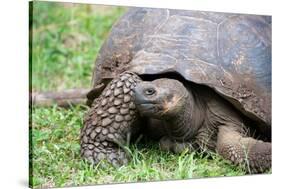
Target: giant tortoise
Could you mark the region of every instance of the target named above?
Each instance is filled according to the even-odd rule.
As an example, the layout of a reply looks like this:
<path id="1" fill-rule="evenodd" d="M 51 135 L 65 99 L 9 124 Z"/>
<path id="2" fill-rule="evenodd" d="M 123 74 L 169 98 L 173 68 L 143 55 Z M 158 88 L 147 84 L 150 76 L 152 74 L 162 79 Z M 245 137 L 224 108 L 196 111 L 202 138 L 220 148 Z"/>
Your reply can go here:
<path id="1" fill-rule="evenodd" d="M 104 159 L 117 166 L 127 164 L 129 156 L 126 150 L 126 144 L 142 136 L 158 141 L 161 149 L 178 153 L 187 148 L 198 150 L 208 150 L 216 152 L 225 158 L 236 164 L 247 164 L 249 172 L 263 172 L 271 168 L 271 17 L 267 16 L 162 9 L 144 8 L 132 8 L 114 25 L 108 38 L 103 45 L 96 60 L 95 68 L 93 72 L 93 84 L 92 89 L 87 95 L 90 108 L 84 119 L 84 126 L 81 131 L 81 155 L 94 164 Z"/>

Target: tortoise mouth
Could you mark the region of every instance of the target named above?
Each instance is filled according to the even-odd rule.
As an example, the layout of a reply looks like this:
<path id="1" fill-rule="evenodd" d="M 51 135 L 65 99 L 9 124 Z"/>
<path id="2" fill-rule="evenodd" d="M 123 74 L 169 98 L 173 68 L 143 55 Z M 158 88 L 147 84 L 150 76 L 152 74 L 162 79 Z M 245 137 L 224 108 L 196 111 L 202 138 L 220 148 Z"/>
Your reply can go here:
<path id="1" fill-rule="evenodd" d="M 145 102 L 147 103 L 137 103 L 136 106 L 142 116 L 153 116 L 158 114 L 159 112 L 160 114 L 160 110 L 161 108 L 155 103 L 151 103 Z"/>

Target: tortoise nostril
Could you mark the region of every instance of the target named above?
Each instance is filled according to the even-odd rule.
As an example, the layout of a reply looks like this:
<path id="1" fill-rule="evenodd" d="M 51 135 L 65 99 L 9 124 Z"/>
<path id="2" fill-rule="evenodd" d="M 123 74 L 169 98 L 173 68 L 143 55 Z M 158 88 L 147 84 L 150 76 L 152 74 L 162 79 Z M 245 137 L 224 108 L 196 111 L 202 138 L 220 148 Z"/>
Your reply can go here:
<path id="1" fill-rule="evenodd" d="M 151 88 L 149 88 L 145 90 L 144 93 L 144 94 L 149 96 L 154 94 L 155 93 L 155 89 Z"/>

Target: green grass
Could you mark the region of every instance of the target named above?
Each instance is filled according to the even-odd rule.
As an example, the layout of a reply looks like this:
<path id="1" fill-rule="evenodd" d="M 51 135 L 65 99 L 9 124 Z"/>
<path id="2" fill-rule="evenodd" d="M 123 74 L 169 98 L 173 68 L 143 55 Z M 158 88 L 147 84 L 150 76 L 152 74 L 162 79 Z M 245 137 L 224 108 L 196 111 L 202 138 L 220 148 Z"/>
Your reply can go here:
<path id="1" fill-rule="evenodd" d="M 206 154 L 187 152 L 177 155 L 160 151 L 157 144 L 151 143 L 147 144 L 131 145 L 132 159 L 128 165 L 119 168 L 115 168 L 109 165 L 103 167 L 99 165 L 93 166 L 83 161 L 79 154 L 79 136 L 83 115 L 87 109 L 83 106 L 65 109 L 54 106 L 49 108 L 32 107 L 31 114 L 30 139 L 31 149 L 30 154 L 32 165 L 30 180 L 34 187 L 42 187 L 82 185 L 129 182 L 167 180 L 222 176 L 245 175 L 244 171 L 224 160 L 216 154 Z M 64 4 L 41 2 L 36 2 L 34 6 L 32 32 L 33 38 L 30 71 L 32 75 L 31 86 L 33 91 L 61 90 L 68 88 L 89 87 L 91 83 L 91 76 L 95 58 L 112 25 L 124 12 L 125 8 L 82 5 L 71 6 Z"/>
<path id="2" fill-rule="evenodd" d="M 34 4 L 32 26 L 32 63 L 31 67 L 32 77 L 31 85 L 33 90 L 59 90 L 67 88 L 90 87 L 93 64 L 97 54 L 113 23 L 121 16 L 125 9 L 117 7 L 112 8 L 108 7 L 103 7 L 84 5 L 75 5 L 71 6 L 66 4 L 61 3 L 35 2 Z"/>
<path id="3" fill-rule="evenodd" d="M 130 148 L 132 152 L 132 159 L 128 165 L 119 168 L 115 168 L 109 165 L 103 167 L 98 165 L 94 167 L 81 159 L 79 155 L 79 132 L 82 125 L 82 118 L 86 108 L 80 107 L 74 107 L 70 109 L 63 109 L 55 106 L 51 108 L 34 108 L 32 112 L 32 129 L 33 157 L 33 178 L 31 178 L 35 186 L 46 186 L 44 187 L 57 186 L 86 185 L 93 184 L 115 183 L 128 182 L 169 180 L 206 177 L 215 176 L 227 176 L 244 175 L 245 173 L 237 167 L 230 164 L 215 154 L 203 154 L 191 152 L 187 152 L 177 155 L 165 152 L 159 150 L 157 144 L 151 143 L 147 144 L 131 145 Z"/>

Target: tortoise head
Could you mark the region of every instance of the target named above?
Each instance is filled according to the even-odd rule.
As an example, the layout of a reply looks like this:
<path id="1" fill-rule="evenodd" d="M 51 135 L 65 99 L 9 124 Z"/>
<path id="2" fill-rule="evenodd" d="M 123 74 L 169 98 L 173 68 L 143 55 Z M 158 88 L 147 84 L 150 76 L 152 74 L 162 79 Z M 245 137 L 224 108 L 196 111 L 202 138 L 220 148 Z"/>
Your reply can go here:
<path id="1" fill-rule="evenodd" d="M 134 90 L 135 91 L 134 96 L 136 106 L 139 111 L 141 115 L 146 116 L 157 118 L 163 118 L 163 119 L 167 118 L 174 117 L 182 112 L 186 108 L 186 103 L 189 97 L 189 93 L 183 84 L 177 80 L 164 78 L 163 79 L 159 79 L 149 82 L 145 81 L 138 83 Z"/>

